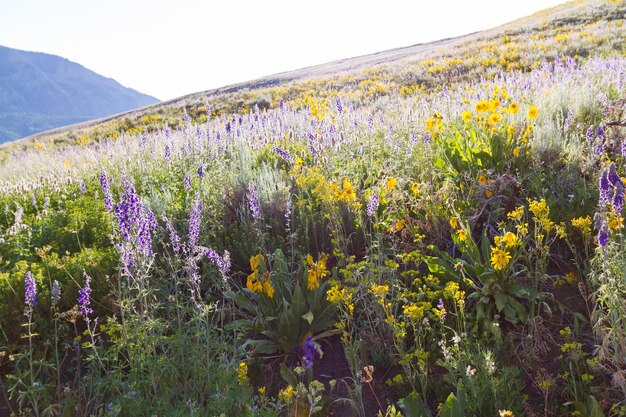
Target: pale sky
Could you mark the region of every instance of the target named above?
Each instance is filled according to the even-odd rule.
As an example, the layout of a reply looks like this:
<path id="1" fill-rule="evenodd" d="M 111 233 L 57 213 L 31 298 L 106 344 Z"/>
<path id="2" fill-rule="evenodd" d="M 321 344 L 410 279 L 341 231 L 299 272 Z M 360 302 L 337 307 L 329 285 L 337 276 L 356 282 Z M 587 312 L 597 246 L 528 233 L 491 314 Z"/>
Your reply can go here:
<path id="1" fill-rule="evenodd" d="M 104 76 L 113 78 L 123 85 L 164 100 L 282 72 L 336 60 L 465 34 L 491 28 L 549 7 L 566 2 L 562 0 L 441 0 L 432 1 L 370 0 L 319 0 L 303 2 L 283 0 L 234 0 L 220 1 L 204 0 L 0 0 L 0 45 L 18 49 L 55 54 L 76 62 Z"/>

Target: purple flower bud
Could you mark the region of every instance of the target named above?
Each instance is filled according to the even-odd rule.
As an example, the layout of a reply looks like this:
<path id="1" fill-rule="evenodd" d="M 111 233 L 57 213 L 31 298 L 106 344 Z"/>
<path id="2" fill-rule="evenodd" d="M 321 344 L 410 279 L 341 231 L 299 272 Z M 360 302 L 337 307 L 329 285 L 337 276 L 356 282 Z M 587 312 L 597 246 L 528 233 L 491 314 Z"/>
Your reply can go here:
<path id="1" fill-rule="evenodd" d="M 91 277 L 87 275 L 85 271 L 83 271 L 83 275 L 85 279 L 85 284 L 83 288 L 79 291 L 79 295 L 77 300 L 79 305 L 79 309 L 86 318 L 89 314 L 93 313 L 93 309 L 88 306 L 91 304 L 90 296 L 92 291 L 90 287 Z"/>
<path id="2" fill-rule="evenodd" d="M 51 292 L 51 303 L 53 306 L 57 304 L 60 300 L 61 296 L 61 288 L 59 282 L 56 280 L 54 280 L 52 285 Z"/>
<path id="3" fill-rule="evenodd" d="M 315 344 L 310 335 L 306 340 L 306 341 L 302 347 L 303 361 L 304 365 L 307 370 L 312 367 L 316 352 Z"/>
<path id="4" fill-rule="evenodd" d="M 600 199 L 599 203 L 604 204 L 609 201 L 610 191 L 610 185 L 608 177 L 608 170 L 603 170 L 599 180 L 599 187 Z"/>
<path id="5" fill-rule="evenodd" d="M 86 191 L 86 186 L 84 181 L 81 181 L 79 187 L 82 194 L 85 194 L 87 190 Z"/>
<path id="6" fill-rule="evenodd" d="M 25 303 L 27 307 L 32 308 L 37 305 L 36 297 L 37 297 L 36 281 L 32 273 L 29 270 L 24 277 L 25 299 Z"/>
<path id="7" fill-rule="evenodd" d="M 199 239 L 199 233 L 200 227 L 201 217 L 203 206 L 201 201 L 199 198 L 193 203 L 191 211 L 190 216 L 188 238 L 188 243 L 190 248 L 194 248 L 197 244 Z"/>
<path id="8" fill-rule="evenodd" d="M 606 225 L 602 225 L 602 226 L 598 234 L 598 243 L 599 247 L 603 248 L 604 247 L 609 243 L 609 238 L 608 231 Z"/>
<path id="9" fill-rule="evenodd" d="M 376 212 L 378 208 L 379 202 L 378 190 L 375 190 L 374 191 L 370 197 L 367 208 L 367 215 L 368 217 L 372 217 Z"/>
<path id="10" fill-rule="evenodd" d="M 624 199 L 624 187 L 620 181 L 615 187 L 613 197 L 611 202 L 612 206 L 613 209 L 615 213 L 621 213 L 623 209 Z"/>
<path id="11" fill-rule="evenodd" d="M 259 220 L 262 216 L 261 212 L 261 208 L 259 198 L 254 184 L 249 185 L 249 191 L 248 196 L 250 212 L 254 220 Z"/>
<path id="12" fill-rule="evenodd" d="M 343 112 L 343 105 L 342 100 L 340 96 L 336 96 L 335 102 L 336 106 L 337 113 L 342 114 Z"/>
<path id="13" fill-rule="evenodd" d="M 101 186 L 104 196 L 104 207 L 106 212 L 111 212 L 113 209 L 113 200 L 106 172 L 102 169 L 100 177 L 100 182 Z"/>
<path id="14" fill-rule="evenodd" d="M 204 169 L 203 165 L 200 165 L 197 170 L 197 174 L 199 178 L 203 178 L 204 176 Z"/>
<path id="15" fill-rule="evenodd" d="M 604 140 L 605 136 L 605 131 L 604 127 L 600 125 L 597 130 L 597 135 L 598 139 L 603 140 Z"/>
<path id="16" fill-rule="evenodd" d="M 594 129 L 593 125 L 588 127 L 586 134 L 586 139 L 590 145 L 594 142 L 595 137 L 594 136 Z"/>
<path id="17" fill-rule="evenodd" d="M 184 180 L 184 186 L 187 191 L 191 191 L 192 190 L 191 179 L 190 175 L 191 174 L 187 173 Z"/>
<path id="18" fill-rule="evenodd" d="M 170 145 L 166 145 L 164 153 L 164 156 L 167 162 L 171 162 L 172 161 L 171 156 L 171 150 L 169 146 Z"/>
<path id="19" fill-rule="evenodd" d="M 274 149 L 275 153 L 281 157 L 285 162 L 289 163 L 293 163 L 293 159 L 291 155 L 289 153 L 282 149 L 278 147 L 275 147 Z"/>
<path id="20" fill-rule="evenodd" d="M 179 236 L 173 225 L 169 219 L 168 218 L 164 218 L 169 234 L 170 240 L 172 247 L 172 248 L 176 254 L 180 253 L 181 245 L 180 237 Z"/>

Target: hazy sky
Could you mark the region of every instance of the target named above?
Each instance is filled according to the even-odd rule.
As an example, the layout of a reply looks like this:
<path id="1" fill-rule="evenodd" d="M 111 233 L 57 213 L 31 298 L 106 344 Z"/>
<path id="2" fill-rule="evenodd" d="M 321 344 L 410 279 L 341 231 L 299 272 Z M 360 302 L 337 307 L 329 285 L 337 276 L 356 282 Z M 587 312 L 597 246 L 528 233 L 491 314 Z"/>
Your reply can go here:
<path id="1" fill-rule="evenodd" d="M 488 29 L 565 1 L 561 0 L 438 0 L 434 1 L 366 0 L 320 0 L 301 2 L 294 0 L 177 0 L 0 0 L 0 45 L 14 48 L 60 55 L 125 85 L 163 100 L 285 71 L 336 60 Z"/>

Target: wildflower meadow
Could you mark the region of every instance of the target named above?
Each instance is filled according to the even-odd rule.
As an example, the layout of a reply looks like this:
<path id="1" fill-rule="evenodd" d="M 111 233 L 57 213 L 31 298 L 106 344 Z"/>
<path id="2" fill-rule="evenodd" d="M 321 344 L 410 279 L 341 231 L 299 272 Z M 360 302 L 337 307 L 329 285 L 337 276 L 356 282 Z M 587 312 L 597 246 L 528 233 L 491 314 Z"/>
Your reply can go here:
<path id="1" fill-rule="evenodd" d="M 274 85 L 201 96 L 98 124 L 0 147 L 0 414 L 10 416 L 369 416 L 391 417 L 476 416 L 626 416 L 626 244 L 623 212 L 626 183 L 626 28 L 621 25 L 626 11 L 623 1 L 590 0 L 574 2 L 425 55 Z"/>

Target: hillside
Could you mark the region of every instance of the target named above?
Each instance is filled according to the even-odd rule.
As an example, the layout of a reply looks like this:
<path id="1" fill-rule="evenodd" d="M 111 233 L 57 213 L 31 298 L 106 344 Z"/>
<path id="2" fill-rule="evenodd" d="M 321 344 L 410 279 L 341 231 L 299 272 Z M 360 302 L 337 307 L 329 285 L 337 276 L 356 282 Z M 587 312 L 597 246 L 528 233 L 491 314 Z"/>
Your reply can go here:
<path id="1" fill-rule="evenodd" d="M 100 75 L 64 58 L 48 54 L 23 51 L 0 46 L 0 143 L 13 140 L 57 127 L 98 118 L 123 112 L 158 102 L 156 98 L 145 95 L 129 88 L 124 87 L 114 80 Z"/>
<path id="2" fill-rule="evenodd" d="M 626 78 L 626 3 L 613 0 L 575 1 L 484 32 L 311 67 L 188 96 L 122 114 L 37 135 L 0 146 L 0 310 L 0 415 L 327 417 L 552 417 L 561 416 L 622 417 L 626 415 Z"/>

